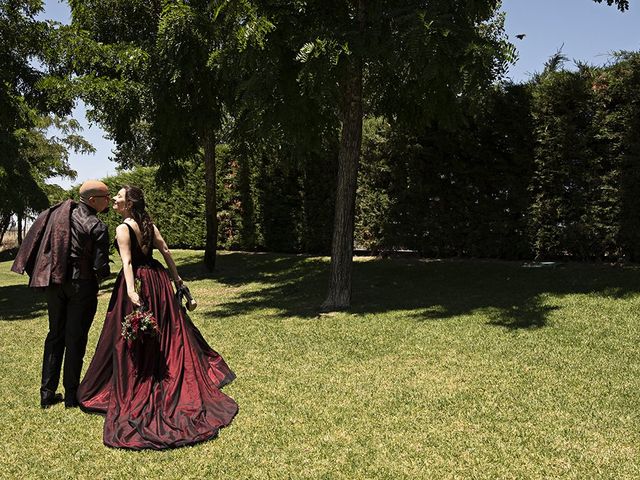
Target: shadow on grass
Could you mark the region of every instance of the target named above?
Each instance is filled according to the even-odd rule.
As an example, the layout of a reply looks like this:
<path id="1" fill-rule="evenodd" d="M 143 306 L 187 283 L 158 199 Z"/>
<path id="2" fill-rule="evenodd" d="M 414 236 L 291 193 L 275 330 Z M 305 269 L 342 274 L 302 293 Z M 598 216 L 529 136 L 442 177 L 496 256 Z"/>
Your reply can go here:
<path id="1" fill-rule="evenodd" d="M 408 310 L 407 314 L 419 321 L 442 320 L 482 310 L 489 319 L 488 324 L 511 329 L 536 328 L 544 327 L 551 312 L 560 308 L 546 303 L 544 295 L 589 294 L 611 298 L 623 298 L 640 293 L 640 269 L 636 267 L 625 268 L 594 264 L 569 264 L 556 268 L 526 268 L 519 262 L 483 261 L 435 261 L 386 259 L 354 263 L 352 313 L 365 314 Z M 223 284 L 241 289 L 233 300 L 221 303 L 206 315 L 212 318 L 245 315 L 267 309 L 283 317 L 294 316 L 313 318 L 318 315 L 318 308 L 324 299 L 328 283 L 328 262 L 317 257 L 294 255 L 257 254 L 234 252 L 218 256 L 216 271 L 210 275 L 197 259 L 188 258 L 180 270 L 186 280 L 213 278 Z"/>
<path id="2" fill-rule="evenodd" d="M 233 301 L 221 304 L 213 311 L 206 314 L 211 317 L 227 317 L 245 314 L 262 309 L 278 309 L 282 317 L 294 315 L 305 317 L 316 317 L 326 289 L 327 263 L 316 257 L 280 254 L 232 252 L 228 254 L 218 256 L 216 263 L 216 270 L 210 274 L 201 263 L 186 263 L 179 266 L 181 276 L 185 281 L 212 278 L 225 285 L 242 289 Z M 252 284 L 252 288 L 245 288 L 248 284 Z"/>
<path id="3" fill-rule="evenodd" d="M 14 260 L 17 254 L 18 249 L 16 248 L 11 248 L 13 249 L 9 249 L 1 251 L 0 252 L 0 262 Z"/>
<path id="4" fill-rule="evenodd" d="M 0 320 L 4 321 L 29 320 L 42 314 L 46 309 L 46 300 L 44 291 L 30 289 L 26 284 L 24 285 L 13 285 L 0 287 Z"/>
<path id="5" fill-rule="evenodd" d="M 546 325 L 550 313 L 560 307 L 549 304 L 545 295 L 589 294 L 615 299 L 640 293 L 640 268 L 587 264 L 570 264 L 557 268 L 525 268 L 518 262 L 482 261 L 426 261 L 414 259 L 388 259 L 355 262 L 353 276 L 353 296 L 351 312 L 357 314 L 387 313 L 397 311 L 418 321 L 443 320 L 480 311 L 487 317 L 489 324 L 510 329 L 539 328 Z M 329 266 L 328 259 L 298 255 L 233 252 L 218 255 L 216 272 L 208 273 L 201 261 L 201 252 L 190 252 L 177 258 L 182 279 L 190 281 L 210 278 L 237 290 L 230 301 L 223 301 L 203 314 L 210 318 L 222 318 L 268 311 L 271 316 L 316 318 L 327 289 Z M 25 286 L 0 286 L 0 317 L 6 320 L 29 318 L 46 308 L 43 295 L 33 293 Z M 115 279 L 113 274 L 101 287 L 100 295 L 109 295 Z"/>
<path id="6" fill-rule="evenodd" d="M 24 284 L 16 285 L 0 286 L 0 321 L 30 320 L 39 315 L 46 315 L 47 307 L 46 297 L 44 289 L 33 289 L 28 287 L 28 278 L 25 273 L 23 277 Z M 101 283 L 98 294 L 99 296 L 106 295 L 110 295 L 115 283 L 116 274 L 112 274 Z M 19 278 L 17 274 L 15 278 Z"/>

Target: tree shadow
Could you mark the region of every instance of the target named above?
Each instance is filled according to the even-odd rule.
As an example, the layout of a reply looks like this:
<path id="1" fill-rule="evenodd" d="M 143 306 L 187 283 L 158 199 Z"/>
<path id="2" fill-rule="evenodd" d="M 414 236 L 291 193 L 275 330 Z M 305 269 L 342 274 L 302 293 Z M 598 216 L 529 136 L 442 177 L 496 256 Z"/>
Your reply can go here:
<path id="1" fill-rule="evenodd" d="M 218 257 L 216 269 L 213 273 L 209 273 L 200 265 L 184 265 L 179 267 L 182 278 L 187 281 L 205 278 L 212 278 L 227 286 L 241 290 L 232 301 L 224 302 L 205 315 L 212 318 L 228 317 L 246 314 L 256 310 L 269 309 L 279 311 L 276 315 L 281 317 L 294 316 L 313 318 L 318 315 L 318 307 L 323 299 L 327 283 L 328 264 L 320 258 L 293 254 L 247 253 L 232 252 Z M 257 288 L 243 289 L 250 284 Z"/>
<path id="2" fill-rule="evenodd" d="M 441 320 L 480 311 L 488 318 L 488 324 L 509 329 L 525 329 L 545 327 L 551 313 L 561 307 L 546 302 L 547 295 L 589 294 L 614 298 L 624 298 L 639 292 L 640 270 L 634 267 L 624 268 L 591 264 L 570 264 L 557 268 L 525 268 L 520 262 L 457 260 L 430 262 L 424 261 L 396 262 L 392 265 L 383 261 L 372 262 L 363 266 L 360 273 L 369 279 L 369 289 L 363 288 L 357 291 L 355 310 L 365 313 L 399 309 L 416 310 L 410 315 L 417 320 Z"/>
<path id="3" fill-rule="evenodd" d="M 44 290 L 37 290 L 31 289 L 26 285 L 13 285 L 0 287 L 0 321 L 30 320 L 46 311 L 47 305 Z"/>
<path id="4" fill-rule="evenodd" d="M 465 260 L 429 261 L 417 259 L 381 259 L 354 262 L 352 314 L 370 314 L 395 312 L 418 321 L 435 321 L 482 312 L 489 325 L 510 329 L 529 329 L 545 327 L 552 312 L 560 308 L 546 297 L 574 294 L 586 294 L 615 299 L 623 299 L 640 293 L 640 268 L 636 266 L 622 267 L 597 264 L 569 264 L 556 268 L 526 268 L 519 262 Z M 328 287 L 329 267 L 328 259 L 303 255 L 233 252 L 218 255 L 216 270 L 210 274 L 202 264 L 200 251 L 178 257 L 180 275 L 187 281 L 212 279 L 236 291 L 231 299 L 222 301 L 212 308 L 202 312 L 205 317 L 214 319 L 268 312 L 270 316 L 283 318 L 292 316 L 316 320 Z M 27 286 L 0 286 L 0 317 L 4 320 L 27 319 L 46 311 L 45 297 Z M 101 286 L 99 295 L 110 295 L 116 276 L 114 272 Z"/>
<path id="5" fill-rule="evenodd" d="M 0 251 L 0 262 L 10 261 L 14 260 L 17 254 L 18 250 L 18 248 L 10 248 L 12 249 L 8 249 Z"/>
<path id="6" fill-rule="evenodd" d="M 624 298 L 640 293 L 640 269 L 634 266 L 625 268 L 599 264 L 569 264 L 556 268 L 526 268 L 519 262 L 459 260 L 429 261 L 414 259 L 382 259 L 354 263 L 352 314 L 370 314 L 403 311 L 417 321 L 443 320 L 480 311 L 488 318 L 488 324 L 509 329 L 528 329 L 546 327 L 550 313 L 560 308 L 547 302 L 546 295 L 590 294 L 611 298 Z M 187 263 L 179 268 L 185 279 L 213 278 L 224 285 L 240 289 L 232 300 L 222 302 L 204 314 L 210 318 L 220 318 L 253 313 L 264 309 L 277 317 L 296 316 L 306 318 L 317 318 L 328 284 L 329 265 L 327 259 L 297 255 L 257 254 L 235 252 L 218 256 L 217 270 L 211 275 L 201 265 Z"/>
<path id="7" fill-rule="evenodd" d="M 28 286 L 28 277 L 24 274 L 24 284 L 16 285 L 0 286 L 0 321 L 30 320 L 37 316 L 45 315 L 47 311 L 47 305 L 45 291 L 43 288 L 34 289 Z M 102 282 L 99 287 L 98 296 L 110 295 L 115 283 L 116 275 L 112 273 L 109 277 Z"/>

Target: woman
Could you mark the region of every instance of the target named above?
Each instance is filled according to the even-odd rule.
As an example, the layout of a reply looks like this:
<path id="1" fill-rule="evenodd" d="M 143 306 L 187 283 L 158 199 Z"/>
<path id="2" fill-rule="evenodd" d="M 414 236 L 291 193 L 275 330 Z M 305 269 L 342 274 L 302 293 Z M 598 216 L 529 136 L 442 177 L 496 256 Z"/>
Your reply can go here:
<path id="1" fill-rule="evenodd" d="M 116 280 L 102 332 L 92 361 L 78 390 L 78 399 L 82 410 L 106 414 L 103 438 L 106 446 L 136 449 L 162 449 L 188 445 L 215 437 L 219 429 L 229 424 L 239 409 L 235 401 L 218 390 L 236 377 L 221 356 L 211 349 L 176 300 L 168 273 L 177 287 L 182 283 L 168 247 L 146 211 L 143 193 L 138 187 L 124 186 L 113 199 L 114 208 L 124 220 L 116 229 L 116 246 L 122 259 L 123 267 Z M 141 304 L 145 306 L 157 320 L 159 334 L 127 341 L 122 334 L 122 320 Z M 153 247 L 159 250 L 169 268 L 169 272 L 152 257 Z"/>

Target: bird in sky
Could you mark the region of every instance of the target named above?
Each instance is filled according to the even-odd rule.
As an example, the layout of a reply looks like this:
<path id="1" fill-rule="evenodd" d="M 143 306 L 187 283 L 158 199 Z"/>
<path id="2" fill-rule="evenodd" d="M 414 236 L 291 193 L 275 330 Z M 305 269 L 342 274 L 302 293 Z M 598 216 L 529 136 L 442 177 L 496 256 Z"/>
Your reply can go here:
<path id="1" fill-rule="evenodd" d="M 521 34 L 515 35 L 516 38 L 520 40 L 523 40 L 526 36 L 526 34 L 522 33 L 524 34 Z"/>

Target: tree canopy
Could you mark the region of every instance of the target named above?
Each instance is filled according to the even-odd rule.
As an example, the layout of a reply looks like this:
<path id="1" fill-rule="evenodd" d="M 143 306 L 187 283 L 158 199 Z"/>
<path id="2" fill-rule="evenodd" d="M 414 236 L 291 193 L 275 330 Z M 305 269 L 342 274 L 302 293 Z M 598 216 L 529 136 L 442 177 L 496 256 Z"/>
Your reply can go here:
<path id="1" fill-rule="evenodd" d="M 347 308 L 350 302 L 354 217 L 363 115 L 369 113 L 381 115 L 392 121 L 419 128 L 434 122 L 453 124 L 460 118 L 459 98 L 483 91 L 516 54 L 504 37 L 501 18 L 496 15 L 499 2 L 491 1 L 456 4 L 445 1 L 358 1 L 350 2 L 336 1 L 301 5 L 297 2 L 255 2 L 267 18 L 276 17 L 275 25 L 288 25 L 277 40 L 301 65 L 297 77 L 304 91 L 324 99 L 333 110 L 341 124 L 339 148 L 329 293 L 322 307 L 327 310 Z"/>
<path id="2" fill-rule="evenodd" d="M 252 42 L 259 42 L 270 26 L 268 22 L 257 16 L 251 2 L 243 0 L 227 2 L 172 2 L 71 0 L 74 34 L 70 51 L 74 70 L 80 77 L 78 81 L 81 94 L 92 108 L 88 114 L 103 126 L 117 146 L 115 161 L 126 167 L 134 165 L 159 165 L 158 178 L 166 180 L 180 178 L 184 161 L 202 155 L 206 166 L 207 244 L 205 250 L 205 262 L 212 269 L 215 261 L 216 238 L 215 145 L 224 120 L 225 103 L 233 93 L 230 89 L 235 77 L 234 58 L 241 47 Z"/>
<path id="3" fill-rule="evenodd" d="M 71 150 L 90 152 L 93 148 L 77 133 L 82 129 L 76 121 L 69 118 L 74 100 L 74 95 L 64 71 L 60 66 L 58 56 L 61 35 L 60 26 L 52 22 L 41 21 L 36 18 L 43 8 L 42 1 L 34 0 L 15 1 L 1 0 L 0 5 L 0 61 L 0 123 L 0 187 L 0 233 L 4 233 L 10 217 L 15 214 L 20 218 L 27 212 L 39 211 L 49 205 L 48 196 L 54 187 L 46 185 L 45 180 L 57 176 L 75 177 L 75 173 L 69 166 L 67 153 Z M 55 128 L 56 134 L 50 132 L 51 126 Z"/>
<path id="4" fill-rule="evenodd" d="M 606 0 L 606 4 L 610 6 L 615 4 L 620 11 L 624 11 L 628 10 L 629 6 L 629 0 Z M 598 3 L 602 3 L 603 0 L 593 0 Z"/>

